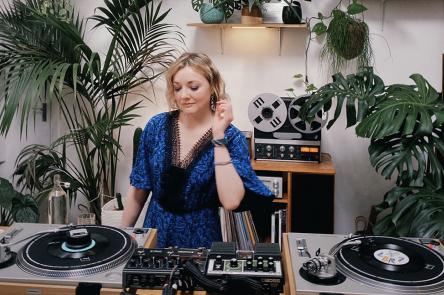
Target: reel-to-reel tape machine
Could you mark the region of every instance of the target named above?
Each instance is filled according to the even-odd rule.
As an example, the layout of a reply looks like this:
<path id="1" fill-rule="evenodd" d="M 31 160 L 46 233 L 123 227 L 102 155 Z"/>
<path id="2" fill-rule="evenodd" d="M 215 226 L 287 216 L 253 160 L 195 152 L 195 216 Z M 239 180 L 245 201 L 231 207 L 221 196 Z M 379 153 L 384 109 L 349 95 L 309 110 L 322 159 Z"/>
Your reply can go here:
<path id="1" fill-rule="evenodd" d="M 296 98 L 284 97 L 280 97 L 271 93 L 263 93 L 254 97 L 250 103 L 248 109 L 248 117 L 254 128 L 254 159 L 259 160 L 302 161 L 307 161 L 320 162 L 321 140 L 321 129 L 326 121 L 321 110 L 313 121 L 309 123 L 302 120 L 299 115 L 302 106 L 309 96 L 301 96 Z"/>

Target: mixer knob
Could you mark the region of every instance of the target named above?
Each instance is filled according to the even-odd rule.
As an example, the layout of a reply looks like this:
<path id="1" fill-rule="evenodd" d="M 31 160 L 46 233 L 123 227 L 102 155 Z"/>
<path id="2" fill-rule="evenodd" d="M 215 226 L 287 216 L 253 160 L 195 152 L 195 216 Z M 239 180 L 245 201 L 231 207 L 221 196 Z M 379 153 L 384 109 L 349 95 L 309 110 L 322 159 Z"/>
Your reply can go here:
<path id="1" fill-rule="evenodd" d="M 261 256 L 259 256 L 255 259 L 257 259 L 257 261 L 263 261 L 263 257 Z"/>
<path id="2" fill-rule="evenodd" d="M 283 152 L 285 151 L 285 146 L 281 145 L 279 148 L 280 151 Z"/>
<path id="3" fill-rule="evenodd" d="M 232 258 L 231 260 L 230 258 L 230 267 L 237 267 L 238 265 L 238 260 L 236 258 Z"/>
<path id="4" fill-rule="evenodd" d="M 272 146 L 268 145 L 266 146 L 266 150 L 270 152 L 271 150 L 272 152 Z"/>
<path id="5" fill-rule="evenodd" d="M 258 261 L 257 264 L 257 270 L 261 270 L 261 272 L 264 268 L 263 261 L 261 260 L 262 261 Z"/>
<path id="6" fill-rule="evenodd" d="M 275 271 L 275 265 L 274 261 L 269 261 L 268 264 L 268 271 L 273 272 Z"/>
<path id="7" fill-rule="evenodd" d="M 215 261 L 216 264 L 222 264 L 222 256 L 221 255 L 217 255 Z"/>
<path id="8" fill-rule="evenodd" d="M 248 270 L 252 270 L 253 266 L 253 262 L 251 260 L 247 260 L 246 263 L 246 269 Z"/>

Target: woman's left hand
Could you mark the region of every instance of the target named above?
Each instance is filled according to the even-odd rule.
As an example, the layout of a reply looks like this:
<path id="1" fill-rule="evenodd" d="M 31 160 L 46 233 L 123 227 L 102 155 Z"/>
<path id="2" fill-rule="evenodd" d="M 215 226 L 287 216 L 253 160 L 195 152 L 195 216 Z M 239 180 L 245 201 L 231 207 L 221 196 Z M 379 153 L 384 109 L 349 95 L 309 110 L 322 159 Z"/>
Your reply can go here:
<path id="1" fill-rule="evenodd" d="M 218 138 L 216 139 L 222 138 L 224 137 L 224 133 L 226 129 L 233 120 L 233 116 L 232 107 L 231 103 L 227 100 L 223 99 L 225 100 L 220 100 L 216 102 L 216 110 L 214 116 L 212 131 L 213 131 L 213 138 Z"/>

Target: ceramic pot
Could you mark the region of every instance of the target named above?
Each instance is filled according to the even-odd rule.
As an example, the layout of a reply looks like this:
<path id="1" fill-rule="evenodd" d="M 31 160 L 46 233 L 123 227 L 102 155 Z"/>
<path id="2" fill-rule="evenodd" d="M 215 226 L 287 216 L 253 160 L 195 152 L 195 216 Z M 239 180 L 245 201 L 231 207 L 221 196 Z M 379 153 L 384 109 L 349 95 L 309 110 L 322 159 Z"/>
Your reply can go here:
<path id="1" fill-rule="evenodd" d="M 257 5 L 254 4 L 251 8 L 251 12 L 248 5 L 243 5 L 241 12 L 241 23 L 244 24 L 258 24 L 262 23 L 263 19 L 262 17 L 262 13 L 260 9 Z"/>
<path id="2" fill-rule="evenodd" d="M 282 19 L 284 24 L 297 24 L 301 23 L 302 19 L 302 13 L 301 4 L 297 1 L 293 1 L 292 3 L 292 7 L 286 6 L 283 7 L 282 14 Z M 297 13 L 294 12 L 296 11 Z"/>
<path id="3" fill-rule="evenodd" d="M 224 13 L 221 9 L 214 7 L 212 3 L 203 3 L 200 10 L 200 17 L 202 22 L 207 24 L 211 24 L 220 23 L 224 20 Z"/>

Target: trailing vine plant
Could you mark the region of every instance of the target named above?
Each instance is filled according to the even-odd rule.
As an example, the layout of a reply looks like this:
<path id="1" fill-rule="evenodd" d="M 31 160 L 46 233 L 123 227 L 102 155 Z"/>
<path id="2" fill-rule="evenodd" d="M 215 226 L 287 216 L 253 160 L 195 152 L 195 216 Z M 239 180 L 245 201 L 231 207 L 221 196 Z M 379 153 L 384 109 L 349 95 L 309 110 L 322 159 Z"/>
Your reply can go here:
<path id="1" fill-rule="evenodd" d="M 307 73 L 307 60 L 310 43 L 316 37 L 325 36 L 325 40 L 320 55 L 321 61 L 328 64 L 330 69 L 329 72 L 332 74 L 339 72 L 348 66 L 349 62 L 356 60 L 357 69 L 371 65 L 373 55 L 369 35 L 369 29 L 363 18 L 363 12 L 368 9 L 357 0 L 353 0 L 346 8 L 346 10 L 341 10 L 343 0 L 340 0 L 336 6 L 335 6 L 327 17 L 320 12 L 316 17 L 310 17 L 307 21 L 310 32 L 310 37 L 306 49 L 306 60 L 305 69 Z M 309 25 L 314 21 L 319 21 L 312 27 Z"/>

